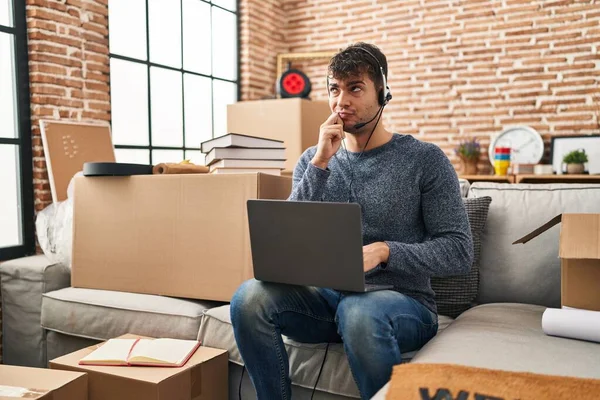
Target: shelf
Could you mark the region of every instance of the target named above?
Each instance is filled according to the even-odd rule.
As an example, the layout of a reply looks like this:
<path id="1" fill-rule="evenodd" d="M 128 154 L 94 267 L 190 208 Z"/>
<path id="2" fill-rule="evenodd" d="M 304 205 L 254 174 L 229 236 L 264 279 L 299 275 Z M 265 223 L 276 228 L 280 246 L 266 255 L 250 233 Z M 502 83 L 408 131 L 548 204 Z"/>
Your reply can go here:
<path id="1" fill-rule="evenodd" d="M 519 175 L 500 176 L 492 175 L 459 175 L 459 178 L 467 180 L 471 183 L 476 182 L 516 183 L 595 183 L 600 183 L 600 175 L 570 175 L 566 174 L 560 175 L 544 175 L 523 174 Z"/>
<path id="2" fill-rule="evenodd" d="M 570 175 L 566 174 L 560 175 L 539 175 L 527 174 L 525 175 L 516 175 L 515 183 L 600 183 L 600 175 Z"/>
<path id="3" fill-rule="evenodd" d="M 475 182 L 487 182 L 508 183 L 514 183 L 514 176 L 508 176 L 486 175 L 460 175 L 459 178 L 464 179 L 470 182 L 470 183 Z"/>

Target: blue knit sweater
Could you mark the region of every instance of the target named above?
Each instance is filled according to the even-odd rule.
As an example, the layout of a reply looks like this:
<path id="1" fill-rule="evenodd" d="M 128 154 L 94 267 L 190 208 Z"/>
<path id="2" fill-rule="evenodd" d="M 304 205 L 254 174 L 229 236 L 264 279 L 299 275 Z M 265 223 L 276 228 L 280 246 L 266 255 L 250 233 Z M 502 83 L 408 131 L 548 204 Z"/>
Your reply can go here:
<path id="1" fill-rule="evenodd" d="M 363 234 L 363 245 L 385 240 L 390 250 L 388 263 L 380 265 L 365 274 L 366 283 L 392 284 L 395 290 L 416 299 L 432 311 L 437 312 L 434 295 L 430 282 L 430 276 L 448 276 L 468 273 L 473 261 L 473 247 L 469 224 L 461 196 L 457 176 L 449 160 L 438 146 L 417 140 L 413 136 L 394 134 L 391 140 L 383 145 L 364 152 L 359 158 L 359 153 L 348 152 L 348 159 L 342 147 L 330 161 L 327 170 L 316 167 L 310 162 L 316 152 L 316 145 L 304 151 L 294 170 L 292 193 L 288 199 L 301 201 L 356 202 L 362 206 Z M 352 174 L 354 178 L 350 189 Z"/>

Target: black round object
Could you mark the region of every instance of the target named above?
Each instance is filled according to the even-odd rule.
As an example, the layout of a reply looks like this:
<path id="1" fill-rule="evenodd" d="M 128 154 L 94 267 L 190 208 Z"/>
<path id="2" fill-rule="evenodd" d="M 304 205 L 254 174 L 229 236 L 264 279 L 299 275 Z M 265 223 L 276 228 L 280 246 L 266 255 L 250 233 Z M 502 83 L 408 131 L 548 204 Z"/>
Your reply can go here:
<path id="1" fill-rule="evenodd" d="M 120 176 L 143 175 L 147 175 L 152 174 L 152 166 L 143 164 L 118 163 L 106 162 L 86 162 L 83 167 L 83 176 Z"/>
<path id="2" fill-rule="evenodd" d="M 308 97 L 312 89 L 310 81 L 306 74 L 297 69 L 289 69 L 282 74 L 277 83 L 277 90 L 280 96 L 283 98 L 299 97 L 304 98 Z"/>

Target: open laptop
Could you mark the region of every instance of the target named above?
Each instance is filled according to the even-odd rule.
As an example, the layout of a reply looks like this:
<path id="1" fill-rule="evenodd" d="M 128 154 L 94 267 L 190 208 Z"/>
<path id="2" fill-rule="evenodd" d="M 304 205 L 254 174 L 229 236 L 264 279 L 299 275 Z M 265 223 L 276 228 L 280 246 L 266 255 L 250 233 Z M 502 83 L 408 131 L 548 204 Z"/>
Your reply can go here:
<path id="1" fill-rule="evenodd" d="M 361 209 L 357 203 L 305 202 L 278 200 L 248 200 L 247 204 L 254 275 L 257 280 L 297 285 L 322 287 L 351 292 L 364 292 L 378 290 L 392 289 L 393 285 L 376 285 L 366 284 L 364 279 Z"/>

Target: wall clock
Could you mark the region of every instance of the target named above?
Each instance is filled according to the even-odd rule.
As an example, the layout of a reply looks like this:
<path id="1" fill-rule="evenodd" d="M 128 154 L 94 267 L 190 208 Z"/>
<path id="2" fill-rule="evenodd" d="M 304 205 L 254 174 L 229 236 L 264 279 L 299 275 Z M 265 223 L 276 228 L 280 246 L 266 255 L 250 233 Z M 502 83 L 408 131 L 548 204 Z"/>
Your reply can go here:
<path id="1" fill-rule="evenodd" d="M 497 147 L 511 147 L 511 162 L 515 164 L 538 164 L 542 160 L 544 153 L 544 143 L 540 134 L 533 128 L 526 126 L 508 128 L 492 139 L 488 151 L 489 158 L 492 165 L 494 164 L 494 149 Z"/>

